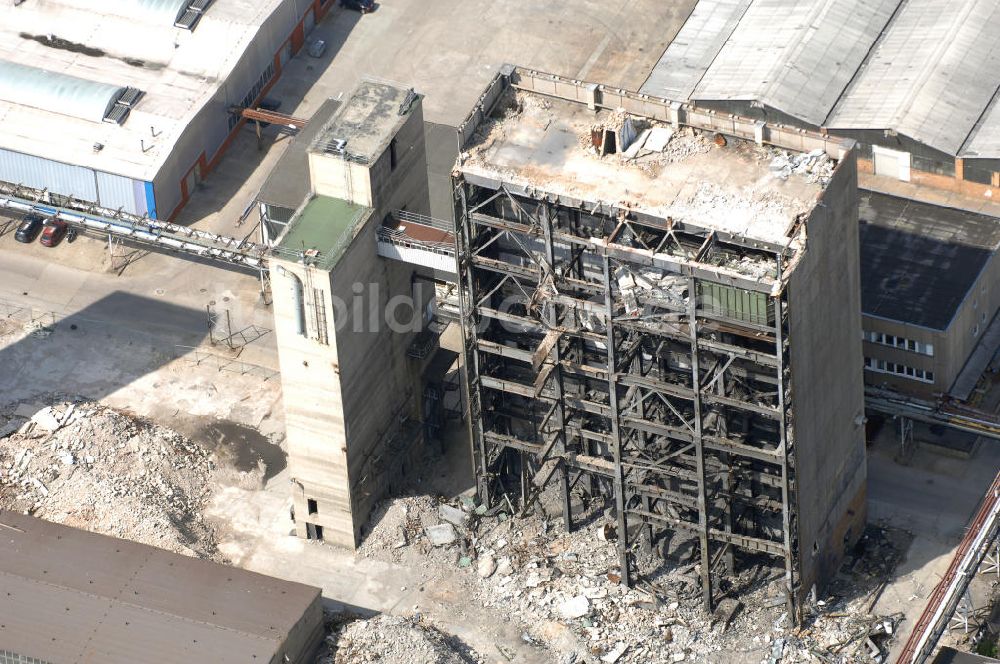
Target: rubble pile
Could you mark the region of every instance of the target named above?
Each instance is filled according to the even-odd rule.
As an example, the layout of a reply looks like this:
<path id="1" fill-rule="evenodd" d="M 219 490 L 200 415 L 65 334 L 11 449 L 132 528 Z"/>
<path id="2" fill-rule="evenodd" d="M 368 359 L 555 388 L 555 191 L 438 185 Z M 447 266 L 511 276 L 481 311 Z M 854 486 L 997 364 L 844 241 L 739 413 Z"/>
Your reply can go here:
<path id="1" fill-rule="evenodd" d="M 19 403 L 0 408 L 0 508 L 22 512 L 60 523 L 200 557 L 220 560 L 213 529 L 202 520 L 201 511 L 212 485 L 214 458 L 209 452 L 174 431 L 135 418 L 97 403 L 59 396 L 41 403 Z"/>
<path id="2" fill-rule="evenodd" d="M 802 175 L 809 183 L 818 183 L 825 185 L 829 182 L 834 170 L 834 164 L 821 147 L 810 152 L 793 154 L 782 150 L 773 150 L 773 157 L 768 168 L 774 176 L 785 181 L 793 174 Z"/>
<path id="3" fill-rule="evenodd" d="M 487 511 L 467 497 L 450 505 L 422 497 L 411 497 L 389 502 L 382 521 L 362 548 L 362 555 L 379 557 L 389 550 L 397 561 L 412 553 L 430 566 L 463 569 L 481 605 L 500 609 L 525 631 L 524 639 L 552 648 L 565 663 L 690 662 L 740 662 L 767 664 L 825 661 L 840 664 L 883 661 L 902 616 L 872 616 L 871 608 L 900 559 L 904 544 L 881 529 L 872 529 L 849 558 L 828 595 L 805 606 L 803 627 L 791 627 L 782 590 L 783 573 L 770 559 L 743 561 L 736 576 L 721 579 L 718 590 L 723 596 L 712 616 L 703 613 L 698 572 L 695 562 L 676 551 L 665 561 L 639 539 L 634 556 L 639 568 L 634 588 L 623 587 L 614 521 L 607 512 L 595 511 L 577 517 L 587 525 L 568 535 L 541 513 L 515 519 L 502 507 Z"/>
<path id="4" fill-rule="evenodd" d="M 360 556 L 396 563 L 403 562 L 405 555 L 414 548 L 421 555 L 429 554 L 432 547 L 425 536 L 424 529 L 438 524 L 437 511 L 437 501 L 430 497 L 421 495 L 404 497 L 383 501 L 373 512 L 369 519 L 369 528 L 358 551 Z"/>
<path id="5" fill-rule="evenodd" d="M 316 664 L 360 664 L 375 662 L 382 664 L 409 662 L 425 664 L 479 664 L 488 661 L 454 636 L 448 636 L 418 617 L 406 618 L 382 614 L 368 619 L 350 621 L 336 615 L 327 620 L 328 634 L 323 647 L 316 660 Z"/>

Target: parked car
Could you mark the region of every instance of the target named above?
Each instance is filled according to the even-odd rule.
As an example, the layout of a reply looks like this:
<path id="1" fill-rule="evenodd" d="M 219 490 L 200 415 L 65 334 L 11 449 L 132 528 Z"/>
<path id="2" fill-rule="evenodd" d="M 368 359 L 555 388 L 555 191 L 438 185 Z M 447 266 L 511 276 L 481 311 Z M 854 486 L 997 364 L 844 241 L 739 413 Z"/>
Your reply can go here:
<path id="1" fill-rule="evenodd" d="M 310 43 L 307 49 L 308 55 L 314 58 L 320 58 L 325 53 L 327 44 L 323 39 L 316 39 Z"/>
<path id="2" fill-rule="evenodd" d="M 359 11 L 363 14 L 371 12 L 375 10 L 375 4 L 374 0 L 341 0 L 341 5 L 342 7 Z"/>
<path id="3" fill-rule="evenodd" d="M 40 215 L 29 213 L 22 221 L 18 227 L 15 234 L 15 239 L 19 242 L 26 243 L 30 243 L 35 240 L 42 228 L 44 221 Z"/>
<path id="4" fill-rule="evenodd" d="M 68 229 L 68 223 L 58 220 L 53 220 L 45 224 L 41 237 L 40 242 L 43 246 L 50 247 L 55 247 L 66 236 Z"/>

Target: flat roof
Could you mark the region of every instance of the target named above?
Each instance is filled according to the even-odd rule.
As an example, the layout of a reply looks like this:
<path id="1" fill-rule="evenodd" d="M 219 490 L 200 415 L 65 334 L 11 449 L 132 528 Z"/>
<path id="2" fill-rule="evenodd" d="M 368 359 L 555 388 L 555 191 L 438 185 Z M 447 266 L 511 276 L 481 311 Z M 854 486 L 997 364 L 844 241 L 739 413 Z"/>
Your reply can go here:
<path id="1" fill-rule="evenodd" d="M 323 269 L 331 269 L 343 254 L 356 234 L 356 229 L 371 216 L 373 209 L 336 198 L 325 196 L 313 196 L 292 220 L 277 244 L 279 251 L 287 253 L 294 252 L 297 256 L 305 255 L 311 264 Z"/>
<path id="2" fill-rule="evenodd" d="M 861 190 L 859 194 L 860 206 L 860 259 L 863 314 L 939 330 L 946 330 L 966 295 L 974 285 L 987 262 L 1000 244 L 1000 218 L 869 191 Z"/>
<path id="3" fill-rule="evenodd" d="M 109 3 L 98 0 L 34 0 L 22 4 L 0 3 L 0 61 L 34 67 L 102 85 L 128 86 L 145 92 L 122 125 L 69 116 L 56 109 L 41 110 L 23 101 L 0 100 L 0 148 L 151 182 L 191 120 L 219 91 L 268 18 L 288 0 L 214 0 L 192 31 L 175 28 L 172 16 L 178 0 L 137 0 Z M 95 153 L 95 142 L 104 146 Z"/>
<path id="4" fill-rule="evenodd" d="M 362 80 L 332 118 L 326 123 L 314 141 L 310 151 L 328 154 L 342 154 L 368 164 L 382 153 L 398 129 L 406 120 L 412 105 L 408 103 L 421 98 L 410 88 L 369 80 Z"/>
<path id="5" fill-rule="evenodd" d="M 604 110 L 596 113 L 583 104 L 521 91 L 496 106 L 489 120 L 482 123 L 459 157 L 460 172 L 585 201 L 619 205 L 663 219 L 671 219 L 707 229 L 723 231 L 749 239 L 796 247 L 799 239 L 790 240 L 788 234 L 798 215 L 812 210 L 826 185 L 811 176 L 775 168 L 775 162 L 790 159 L 787 152 L 727 137 L 724 148 L 714 143 L 711 134 L 696 135 L 688 127 L 671 134 L 670 125 L 630 115 L 639 136 L 645 127 L 657 132 L 658 142 L 651 135 L 644 145 L 651 146 L 669 136 L 660 150 L 641 152 L 633 160 L 622 154 L 598 155 L 591 145 L 593 127 L 603 124 L 621 124 L 621 117 Z M 827 160 L 825 153 L 815 159 Z"/>
<path id="6" fill-rule="evenodd" d="M 128 541 L 100 535 L 8 511 L 0 511 L 0 587 L 8 595 L 0 607 L 0 641 L 6 650 L 52 663 L 98 661 L 108 664 L 130 664 L 143 661 L 184 664 L 192 662 L 268 662 L 280 651 L 290 632 L 319 597 L 320 589 L 282 580 Z"/>
<path id="7" fill-rule="evenodd" d="M 324 123 L 328 122 L 340 105 L 338 99 L 326 99 L 303 129 L 293 137 L 269 175 L 257 196 L 258 202 L 294 210 L 303 203 L 310 192 L 310 172 L 308 158 L 308 151 L 312 143 L 323 127 Z"/>

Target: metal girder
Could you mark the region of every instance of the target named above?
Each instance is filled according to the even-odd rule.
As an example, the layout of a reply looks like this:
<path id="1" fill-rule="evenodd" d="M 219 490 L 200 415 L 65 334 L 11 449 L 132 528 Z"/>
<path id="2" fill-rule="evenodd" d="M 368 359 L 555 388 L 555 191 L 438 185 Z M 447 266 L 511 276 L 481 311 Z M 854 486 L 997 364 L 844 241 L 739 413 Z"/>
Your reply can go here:
<path id="1" fill-rule="evenodd" d="M 784 548 L 781 543 L 754 537 L 731 533 L 708 527 L 706 535 L 711 541 L 731 544 L 741 548 L 777 556 L 783 555 Z M 672 526 L 686 530 L 700 536 L 704 529 L 701 525 L 677 519 L 664 515 L 650 513 L 633 509 L 628 512 L 644 519 L 650 519 L 668 524 Z"/>
<path id="2" fill-rule="evenodd" d="M 459 260 L 469 294 L 462 322 L 479 325 L 466 349 L 470 369 L 469 390 L 479 400 L 482 429 L 479 441 L 493 463 L 476 467 L 491 480 L 540 487 L 557 478 L 564 480 L 563 498 L 584 474 L 590 477 L 590 492 L 614 498 L 622 581 L 632 583 L 631 552 L 639 523 L 651 539 L 664 531 L 682 530 L 699 538 L 703 599 L 710 608 L 719 560 L 731 571 L 733 550 L 760 552 L 792 562 L 794 535 L 790 433 L 786 429 L 783 332 L 780 306 L 776 326 L 751 324 L 699 310 L 698 279 L 775 296 L 777 280 L 752 278 L 709 264 L 716 250 L 733 248 L 724 234 L 700 233 L 696 239 L 687 228 L 669 223 L 653 228 L 627 211 L 612 219 L 601 210 L 561 208 L 557 216 L 553 203 L 530 192 L 507 188 L 494 192 L 476 192 L 477 182 L 458 179 L 461 229 Z M 640 295 L 645 314 L 633 319 L 615 276 L 618 264 L 633 271 L 655 270 L 686 282 L 687 301 L 683 303 Z M 509 263 L 488 254 L 508 245 L 510 253 L 527 257 Z M 512 309 L 492 308 L 501 295 Z M 759 532 L 753 518 L 769 520 Z M 487 197 L 474 208 L 465 201 Z M 505 461 L 522 454 L 522 465 Z M 639 231 L 641 242 L 624 238 Z"/>

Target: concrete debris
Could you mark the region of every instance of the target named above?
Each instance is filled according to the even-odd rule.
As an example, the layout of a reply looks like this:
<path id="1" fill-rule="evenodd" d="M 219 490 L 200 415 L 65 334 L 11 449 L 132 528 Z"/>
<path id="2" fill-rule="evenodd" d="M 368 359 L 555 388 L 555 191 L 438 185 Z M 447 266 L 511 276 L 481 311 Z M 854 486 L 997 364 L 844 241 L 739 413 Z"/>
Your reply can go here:
<path id="1" fill-rule="evenodd" d="M 774 156 L 770 162 L 769 169 L 774 176 L 782 180 L 787 180 L 792 174 L 803 175 L 808 182 L 827 184 L 832 176 L 834 168 L 834 163 L 826 154 L 823 149 L 817 149 L 807 153 L 791 153 L 780 150 L 774 150 Z"/>
<path id="2" fill-rule="evenodd" d="M 183 553 L 223 561 L 217 550 L 214 530 L 202 519 L 201 512 L 213 484 L 214 458 L 208 451 L 177 433 L 91 401 L 53 396 L 45 407 L 30 403 L 31 417 L 21 428 L 0 439 L 0 507 L 70 525 Z M 30 410 L 25 403 L 0 406 L 0 420 Z M 9 424 L 22 421 L 18 418 L 9 420 Z"/>
<path id="3" fill-rule="evenodd" d="M 497 563 L 495 557 L 491 554 L 487 554 L 480 558 L 478 565 L 478 573 L 481 578 L 488 578 L 496 572 L 497 568 Z"/>
<path id="4" fill-rule="evenodd" d="M 61 414 L 58 418 L 49 407 L 45 407 L 37 412 L 31 417 L 31 421 L 37 426 L 49 432 L 53 432 L 57 430 L 61 427 Z"/>
<path id="5" fill-rule="evenodd" d="M 469 515 L 464 512 L 460 509 L 446 504 L 441 504 L 439 507 L 440 518 L 444 521 L 450 523 L 455 526 L 462 527 L 466 526 L 469 520 Z"/>
<path id="6" fill-rule="evenodd" d="M 581 618 L 589 613 L 590 609 L 590 602 L 587 597 L 579 595 L 566 600 L 559 605 L 559 610 L 563 617 L 569 619 Z"/>
<path id="7" fill-rule="evenodd" d="M 316 660 L 316 664 L 363 664 L 370 663 L 389 664 L 409 662 L 424 664 L 484 664 L 489 660 L 473 650 L 456 636 L 447 635 L 420 617 L 407 618 L 389 615 L 379 615 L 366 619 L 341 616 L 327 616 L 328 635 Z"/>
<path id="8" fill-rule="evenodd" d="M 616 646 L 601 657 L 601 661 L 607 664 L 614 664 L 619 661 L 619 660 L 628 648 L 628 645 L 623 642 L 619 642 Z"/>
<path id="9" fill-rule="evenodd" d="M 431 544 L 436 547 L 446 546 L 453 543 L 457 540 L 457 534 L 453 525 L 449 523 L 433 526 L 425 527 L 425 532 Z"/>
<path id="10" fill-rule="evenodd" d="M 650 128 L 648 136 L 642 147 L 651 152 L 662 152 L 668 144 L 674 133 L 672 129 L 668 127 L 658 127 Z"/>

